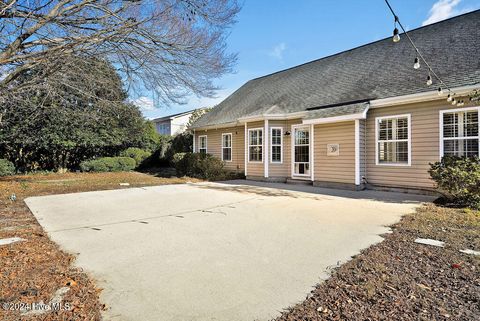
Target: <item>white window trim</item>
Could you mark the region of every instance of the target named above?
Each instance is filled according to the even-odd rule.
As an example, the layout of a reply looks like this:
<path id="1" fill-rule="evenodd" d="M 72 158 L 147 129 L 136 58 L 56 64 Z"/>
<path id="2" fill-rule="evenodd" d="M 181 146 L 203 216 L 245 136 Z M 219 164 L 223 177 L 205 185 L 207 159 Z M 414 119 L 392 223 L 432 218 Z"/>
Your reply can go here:
<path id="1" fill-rule="evenodd" d="M 411 134 L 411 114 L 402 114 L 398 115 L 391 115 L 379 117 L 375 117 L 375 158 L 377 166 L 390 166 L 407 167 L 411 166 L 412 158 L 411 143 L 412 139 Z M 380 163 L 379 158 L 379 152 L 378 148 L 379 138 L 379 122 L 380 120 L 400 118 L 404 118 L 407 117 L 408 127 L 408 163 Z"/>
<path id="2" fill-rule="evenodd" d="M 470 111 L 474 111 L 476 110 L 479 115 L 479 122 L 480 120 L 480 106 L 473 106 L 475 107 L 470 107 L 451 109 L 440 110 L 439 113 L 439 127 L 440 131 L 439 140 L 440 145 L 439 161 L 440 159 L 440 162 L 444 155 L 444 134 L 443 117 L 445 113 L 466 112 Z M 479 141 L 479 145 L 480 143 L 480 135 L 478 136 L 474 136 L 469 139 L 473 139 L 477 138 Z M 480 147 L 479 149 L 479 158 L 480 156 Z M 464 138 L 459 138 L 462 139 Z"/>
<path id="3" fill-rule="evenodd" d="M 313 160 L 311 156 L 311 148 L 312 144 L 311 135 L 312 137 L 311 129 L 311 125 L 298 124 L 296 125 L 292 125 L 291 128 L 291 175 L 292 179 L 309 180 L 311 180 L 313 171 L 312 170 L 312 162 Z M 310 174 L 295 174 L 295 129 L 308 129 L 309 131 L 309 153 L 310 153 L 309 157 L 310 163 L 309 161 Z"/>
<path id="4" fill-rule="evenodd" d="M 232 133 L 222 133 L 221 150 L 221 157 L 222 161 L 227 162 L 232 162 L 233 160 L 233 137 Z M 225 148 L 229 148 L 231 151 L 230 158 L 231 156 L 230 160 L 224 160 L 224 155 L 223 151 Z M 224 147 L 224 136 L 228 136 L 226 135 L 230 135 L 230 147 Z"/>
<path id="5" fill-rule="evenodd" d="M 247 159 L 248 163 L 263 163 L 264 161 L 264 151 L 265 145 L 264 129 L 261 127 L 257 128 L 249 128 L 247 138 L 248 138 L 247 145 L 247 154 L 248 158 Z M 262 161 L 250 161 L 250 146 L 251 148 L 250 141 L 250 132 L 252 131 L 262 131 Z M 261 146 L 259 145 L 253 145 L 256 146 Z"/>
<path id="6" fill-rule="evenodd" d="M 200 149 L 204 149 L 202 148 L 201 147 L 201 138 L 205 137 L 205 153 L 208 154 L 208 136 L 206 135 L 199 135 L 198 137 L 199 141 L 198 146 L 198 151 L 200 154 Z"/>
<path id="7" fill-rule="evenodd" d="M 283 127 L 271 127 L 270 130 L 270 163 L 275 164 L 283 164 L 283 150 L 284 152 L 283 145 Z M 280 157 L 280 161 L 273 161 L 273 147 L 276 146 L 280 146 L 281 150 Z M 276 144 L 277 145 L 273 145 L 272 141 L 273 135 L 273 130 L 280 130 L 280 145 Z"/>

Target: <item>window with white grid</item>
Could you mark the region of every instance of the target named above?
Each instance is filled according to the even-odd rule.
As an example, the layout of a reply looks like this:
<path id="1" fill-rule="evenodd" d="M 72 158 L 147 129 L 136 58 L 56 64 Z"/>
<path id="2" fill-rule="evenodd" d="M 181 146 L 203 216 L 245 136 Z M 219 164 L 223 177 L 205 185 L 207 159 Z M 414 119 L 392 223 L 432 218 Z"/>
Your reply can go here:
<path id="1" fill-rule="evenodd" d="M 199 136 L 199 152 L 205 154 L 207 153 L 207 136 Z"/>
<path id="2" fill-rule="evenodd" d="M 222 160 L 225 161 L 232 161 L 232 134 L 230 133 L 226 133 L 228 134 L 222 134 Z"/>
<path id="3" fill-rule="evenodd" d="M 406 115 L 381 117 L 376 118 L 377 158 L 377 165 L 410 165 L 411 160 L 410 157 L 410 114 Z"/>
<path id="4" fill-rule="evenodd" d="M 271 162 L 274 163 L 282 163 L 282 128 L 278 127 L 280 128 L 271 128 Z"/>
<path id="5" fill-rule="evenodd" d="M 443 152 L 442 156 L 447 156 L 468 157 L 479 156 L 479 108 L 471 109 L 452 111 L 442 111 L 442 134 Z"/>
<path id="6" fill-rule="evenodd" d="M 248 141 L 248 156 L 249 162 L 262 162 L 263 152 L 263 130 L 261 129 L 249 129 L 248 134 L 249 134 Z"/>

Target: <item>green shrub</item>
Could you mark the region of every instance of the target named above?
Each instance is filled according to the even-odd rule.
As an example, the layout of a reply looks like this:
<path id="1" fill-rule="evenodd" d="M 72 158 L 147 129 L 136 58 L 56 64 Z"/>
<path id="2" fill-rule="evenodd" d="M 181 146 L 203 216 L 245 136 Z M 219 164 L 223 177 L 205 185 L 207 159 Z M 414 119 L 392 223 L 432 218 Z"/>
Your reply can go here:
<path id="1" fill-rule="evenodd" d="M 480 159 L 476 157 L 472 158 L 444 157 L 441 162 L 430 164 L 431 167 L 429 173 L 432 178 L 437 184 L 439 189 L 446 194 L 448 201 L 458 206 L 463 206 L 480 209 Z"/>
<path id="2" fill-rule="evenodd" d="M 129 157 L 134 159 L 137 167 L 140 166 L 143 161 L 151 155 L 151 152 L 139 148 L 133 147 L 131 147 L 121 152 L 119 156 L 124 157 Z"/>
<path id="3" fill-rule="evenodd" d="M 97 159 L 82 162 L 80 165 L 81 170 L 85 172 L 107 172 L 130 171 L 136 167 L 136 163 L 134 159 L 129 157 L 105 157 Z"/>
<path id="4" fill-rule="evenodd" d="M 4 176 L 13 175 L 15 172 L 15 168 L 13 163 L 5 159 L 0 159 L 0 176 Z"/>
<path id="5" fill-rule="evenodd" d="M 219 159 L 209 154 L 193 153 L 178 153 L 173 156 L 173 162 L 179 176 L 186 176 L 210 180 L 222 180 L 227 178 L 228 174 L 224 167 L 224 163 Z"/>
<path id="6" fill-rule="evenodd" d="M 193 146 L 193 137 L 191 133 L 185 132 L 175 136 L 161 135 L 157 147 L 152 154 L 143 162 L 142 166 L 143 168 L 150 167 L 166 167 L 174 165 L 173 156 L 178 153 L 192 152 Z"/>

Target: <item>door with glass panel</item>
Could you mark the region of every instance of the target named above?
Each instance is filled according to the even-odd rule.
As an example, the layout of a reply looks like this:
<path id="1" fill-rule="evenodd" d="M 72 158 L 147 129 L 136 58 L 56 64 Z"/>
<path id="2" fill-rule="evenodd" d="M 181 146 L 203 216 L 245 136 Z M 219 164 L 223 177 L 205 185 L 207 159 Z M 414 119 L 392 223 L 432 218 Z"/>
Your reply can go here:
<path id="1" fill-rule="evenodd" d="M 293 148 L 292 157 L 292 176 L 301 177 L 310 177 L 310 158 L 311 160 L 310 151 L 310 131 L 308 126 L 306 127 L 293 127 L 292 144 Z"/>

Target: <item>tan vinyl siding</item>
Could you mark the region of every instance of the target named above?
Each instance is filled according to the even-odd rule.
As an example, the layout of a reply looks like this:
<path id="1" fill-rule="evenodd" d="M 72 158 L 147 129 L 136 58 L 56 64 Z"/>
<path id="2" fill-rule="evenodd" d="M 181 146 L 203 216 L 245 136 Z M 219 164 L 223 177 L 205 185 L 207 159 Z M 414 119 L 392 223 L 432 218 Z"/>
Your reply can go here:
<path id="1" fill-rule="evenodd" d="M 355 125 L 354 121 L 337 123 L 314 125 L 314 181 L 329 182 L 355 184 Z M 327 156 L 327 144 L 340 144 L 339 148 L 340 152 L 339 156 Z"/>
<path id="2" fill-rule="evenodd" d="M 221 159 L 222 155 L 222 134 L 227 133 L 232 133 L 232 162 L 225 162 L 225 168 L 232 171 L 244 171 L 244 125 L 241 126 L 220 129 L 202 130 L 197 130 L 195 136 L 195 148 L 197 153 L 199 150 L 199 136 L 206 135 L 207 137 L 207 152 Z"/>
<path id="3" fill-rule="evenodd" d="M 369 183 L 386 186 L 422 188 L 430 188 L 434 187 L 434 183 L 430 178 L 428 173 L 429 163 L 435 162 L 440 159 L 440 139 L 439 114 L 440 110 L 457 109 L 460 107 L 453 106 L 442 99 L 441 101 L 427 102 L 382 108 L 370 109 L 367 116 L 367 178 Z M 411 114 L 411 166 L 400 166 L 376 165 L 375 136 L 375 117 L 402 115 L 403 114 Z"/>
<path id="4" fill-rule="evenodd" d="M 247 174 L 249 176 L 264 177 L 264 172 L 265 150 L 265 145 L 266 147 L 265 138 L 265 134 L 263 131 L 263 146 L 262 150 L 263 150 L 262 162 L 249 162 L 247 158 Z M 264 122 L 262 121 L 258 121 L 260 122 L 255 122 L 247 123 L 247 128 L 250 129 L 262 128 L 264 132 Z M 248 132 L 247 134 L 247 141 L 248 139 Z M 247 143 L 247 149 L 248 147 L 248 140 Z M 247 151 L 247 156 L 248 158 L 248 150 Z"/>
<path id="5" fill-rule="evenodd" d="M 295 124 L 299 124 L 302 122 L 300 118 L 295 120 L 287 120 L 283 121 L 269 120 L 269 128 L 276 127 L 281 127 L 283 132 L 282 160 L 282 164 L 276 163 L 272 163 L 270 155 L 271 149 L 269 151 L 269 177 L 275 178 L 276 177 L 291 177 L 291 151 L 292 135 L 285 136 L 286 131 L 292 132 L 291 126 Z M 271 144 L 271 131 L 269 137 L 269 147 Z"/>

